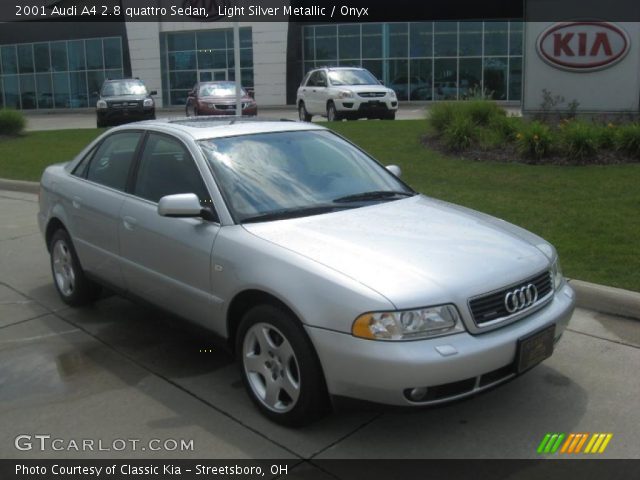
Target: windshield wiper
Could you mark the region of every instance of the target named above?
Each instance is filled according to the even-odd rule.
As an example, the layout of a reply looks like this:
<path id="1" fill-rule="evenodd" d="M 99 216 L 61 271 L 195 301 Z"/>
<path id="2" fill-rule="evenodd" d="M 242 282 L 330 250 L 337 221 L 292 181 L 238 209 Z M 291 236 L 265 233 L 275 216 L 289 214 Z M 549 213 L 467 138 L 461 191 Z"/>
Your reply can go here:
<path id="1" fill-rule="evenodd" d="M 327 213 L 337 210 L 341 210 L 354 207 L 327 204 L 329 205 L 319 205 L 308 207 L 289 208 L 268 212 L 243 219 L 240 223 L 251 223 L 287 219 Z"/>
<path id="2" fill-rule="evenodd" d="M 368 191 L 370 192 L 365 192 L 353 194 L 337 198 L 337 199 L 332 200 L 336 203 L 343 203 L 363 201 L 385 199 L 389 199 L 400 196 L 405 197 L 411 197 L 415 195 L 415 192 L 399 191 Z"/>

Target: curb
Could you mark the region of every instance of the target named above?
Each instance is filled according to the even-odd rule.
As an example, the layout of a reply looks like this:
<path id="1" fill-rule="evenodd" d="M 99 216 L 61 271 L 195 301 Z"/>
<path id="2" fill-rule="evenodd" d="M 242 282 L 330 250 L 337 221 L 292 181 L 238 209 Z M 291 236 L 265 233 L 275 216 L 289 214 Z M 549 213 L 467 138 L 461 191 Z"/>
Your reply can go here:
<path id="1" fill-rule="evenodd" d="M 38 194 L 40 186 L 39 182 L 23 181 L 17 180 L 13 180 L 0 178 L 0 190 L 16 191 L 20 192 Z"/>
<path id="2" fill-rule="evenodd" d="M 578 307 L 592 310 L 602 313 L 625 317 L 640 320 L 640 293 L 613 287 L 606 286 L 587 282 L 579 280 L 570 280 L 570 284 L 576 292 L 576 304 Z"/>
<path id="3" fill-rule="evenodd" d="M 576 306 L 606 314 L 620 316 L 640 320 L 640 293 L 622 289 L 596 284 L 570 278 L 569 282 L 576 293 Z M 37 194 L 39 190 L 39 182 L 34 182 L 4 179 L 0 178 L 0 190 L 16 191 Z"/>

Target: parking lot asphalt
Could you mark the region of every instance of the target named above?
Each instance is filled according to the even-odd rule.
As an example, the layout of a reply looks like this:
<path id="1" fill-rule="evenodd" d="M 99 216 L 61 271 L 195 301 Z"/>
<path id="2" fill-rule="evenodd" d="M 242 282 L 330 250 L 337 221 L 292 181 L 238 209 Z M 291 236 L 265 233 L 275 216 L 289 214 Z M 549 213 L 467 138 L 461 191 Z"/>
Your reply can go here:
<path id="1" fill-rule="evenodd" d="M 0 452 L 0 458 L 262 458 L 283 459 L 390 458 L 537 458 L 536 449 L 546 432 L 611 432 L 614 436 L 601 458 L 640 458 L 640 411 L 637 407 L 640 396 L 640 322 L 578 310 L 553 356 L 535 369 L 505 385 L 475 397 L 441 407 L 407 411 L 356 406 L 343 409 L 304 429 L 288 429 L 275 425 L 258 414 L 242 388 L 239 373 L 231 357 L 211 344 L 207 335 L 186 326 L 168 315 L 115 296 L 107 296 L 92 306 L 78 309 L 69 308 L 58 299 L 51 279 L 47 251 L 36 224 L 37 198 L 32 194 L 0 191 Z M 127 448 L 123 451 L 18 451 L 13 443 L 18 435 L 45 434 L 64 439 L 141 439 L 193 439 L 192 451 L 153 451 Z"/>
<path id="2" fill-rule="evenodd" d="M 70 129 L 96 128 L 96 114 L 92 108 L 84 111 L 44 113 L 36 112 L 25 112 L 27 120 L 27 131 Z M 284 107 L 262 107 L 258 115 L 266 117 L 291 120 L 298 120 L 298 114 L 294 105 Z M 426 112 L 426 105 L 414 104 L 409 104 L 400 106 L 397 116 L 398 120 L 408 120 L 425 118 Z M 168 118 L 184 116 L 184 109 L 173 108 L 169 109 L 158 109 L 156 118 Z M 312 121 L 326 121 L 326 118 L 316 116 Z"/>

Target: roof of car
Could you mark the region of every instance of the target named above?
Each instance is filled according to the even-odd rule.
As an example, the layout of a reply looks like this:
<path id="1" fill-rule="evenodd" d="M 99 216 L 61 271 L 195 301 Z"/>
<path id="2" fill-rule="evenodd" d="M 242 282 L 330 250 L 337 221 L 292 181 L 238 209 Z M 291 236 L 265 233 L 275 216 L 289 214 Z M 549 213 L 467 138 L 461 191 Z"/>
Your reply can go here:
<path id="1" fill-rule="evenodd" d="M 315 124 L 288 120 L 263 118 L 226 116 L 227 117 L 190 117 L 159 119 L 133 123 L 117 128 L 121 129 L 147 127 L 163 131 L 179 131 L 188 135 L 196 140 L 251 134 L 290 131 L 325 130 L 325 128 Z"/>

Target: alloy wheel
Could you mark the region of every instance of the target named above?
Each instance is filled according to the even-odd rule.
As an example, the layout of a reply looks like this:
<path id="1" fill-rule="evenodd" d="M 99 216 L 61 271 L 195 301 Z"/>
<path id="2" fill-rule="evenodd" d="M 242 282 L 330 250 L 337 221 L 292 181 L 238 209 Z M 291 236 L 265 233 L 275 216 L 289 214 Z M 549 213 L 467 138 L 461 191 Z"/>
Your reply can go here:
<path id="1" fill-rule="evenodd" d="M 52 249 L 54 275 L 56 283 L 61 293 L 65 296 L 71 296 L 75 290 L 76 277 L 74 269 L 72 256 L 69 247 L 64 240 L 57 240 Z"/>

